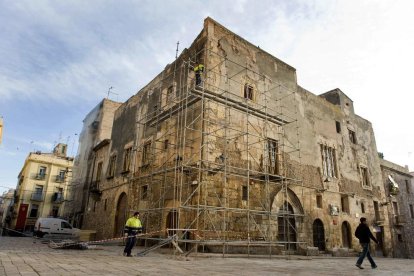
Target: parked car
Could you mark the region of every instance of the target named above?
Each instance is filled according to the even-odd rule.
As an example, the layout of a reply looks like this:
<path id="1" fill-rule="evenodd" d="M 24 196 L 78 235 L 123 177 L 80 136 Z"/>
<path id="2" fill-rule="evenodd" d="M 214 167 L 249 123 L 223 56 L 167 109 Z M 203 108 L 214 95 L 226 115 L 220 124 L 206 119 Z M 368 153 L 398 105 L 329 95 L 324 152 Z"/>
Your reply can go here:
<path id="1" fill-rule="evenodd" d="M 42 238 L 45 237 L 51 238 L 53 237 L 70 239 L 79 238 L 80 233 L 80 229 L 72 227 L 70 223 L 65 220 L 57 218 L 38 218 L 35 224 L 34 231 L 34 236 Z"/>

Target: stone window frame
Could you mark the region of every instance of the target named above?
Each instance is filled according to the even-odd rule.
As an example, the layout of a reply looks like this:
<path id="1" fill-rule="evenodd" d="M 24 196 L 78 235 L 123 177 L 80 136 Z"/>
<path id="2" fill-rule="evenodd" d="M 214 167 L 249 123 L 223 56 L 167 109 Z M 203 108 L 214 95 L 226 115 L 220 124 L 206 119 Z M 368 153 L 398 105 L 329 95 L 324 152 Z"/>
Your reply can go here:
<path id="1" fill-rule="evenodd" d="M 150 164 L 151 163 L 152 155 L 152 144 L 153 144 L 151 139 L 149 139 L 143 144 L 142 151 L 141 162 L 142 166 L 146 166 Z"/>
<path id="2" fill-rule="evenodd" d="M 116 162 L 117 156 L 116 154 L 112 154 L 109 159 L 109 161 L 107 171 L 107 178 L 113 178 L 115 176 Z"/>
<path id="3" fill-rule="evenodd" d="M 253 101 L 254 102 L 256 98 L 256 91 L 251 83 L 246 82 L 243 87 L 243 98 L 247 100 Z"/>
<path id="4" fill-rule="evenodd" d="M 124 173 L 128 173 L 130 170 L 132 158 L 132 146 L 129 146 L 124 149 L 123 163 L 122 172 Z"/>
<path id="5" fill-rule="evenodd" d="M 242 185 L 241 197 L 243 201 L 247 201 L 248 199 L 248 186 L 246 185 Z"/>
<path id="6" fill-rule="evenodd" d="M 320 144 L 321 157 L 322 161 L 322 173 L 324 177 L 331 178 L 338 178 L 337 160 L 336 155 L 336 149 L 333 147 L 329 146 L 325 144 Z"/>
<path id="7" fill-rule="evenodd" d="M 318 193 L 317 195 L 316 193 L 316 207 L 320 209 L 323 208 L 323 201 L 322 194 Z"/>
<path id="8" fill-rule="evenodd" d="M 266 170 L 268 173 L 278 175 L 280 171 L 281 159 L 280 149 L 279 145 L 279 141 L 275 139 L 267 137 L 266 140 L 266 150 L 267 160 L 266 164 L 267 170 Z"/>
<path id="9" fill-rule="evenodd" d="M 354 144 L 357 144 L 357 139 L 355 131 L 348 128 L 348 133 L 350 142 Z"/>
<path id="10" fill-rule="evenodd" d="M 149 186 L 150 185 L 146 184 L 141 186 L 140 197 L 141 200 L 148 200 L 148 196 Z"/>
<path id="11" fill-rule="evenodd" d="M 362 187 L 368 189 L 372 189 L 371 179 L 370 177 L 370 173 L 368 167 L 364 165 L 359 165 L 359 171 Z"/>

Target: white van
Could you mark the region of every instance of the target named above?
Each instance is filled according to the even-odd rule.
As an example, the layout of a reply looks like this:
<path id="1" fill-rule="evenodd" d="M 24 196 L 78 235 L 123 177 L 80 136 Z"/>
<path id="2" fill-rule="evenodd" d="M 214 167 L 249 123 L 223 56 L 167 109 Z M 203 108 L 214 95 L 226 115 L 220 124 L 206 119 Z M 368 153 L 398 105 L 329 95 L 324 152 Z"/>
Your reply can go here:
<path id="1" fill-rule="evenodd" d="M 53 238 L 51 237 L 72 239 L 75 238 L 79 238 L 80 233 L 80 229 L 73 228 L 71 224 L 65 220 L 57 218 L 38 218 L 35 224 L 34 231 L 34 236 L 42 238 L 44 237 Z"/>

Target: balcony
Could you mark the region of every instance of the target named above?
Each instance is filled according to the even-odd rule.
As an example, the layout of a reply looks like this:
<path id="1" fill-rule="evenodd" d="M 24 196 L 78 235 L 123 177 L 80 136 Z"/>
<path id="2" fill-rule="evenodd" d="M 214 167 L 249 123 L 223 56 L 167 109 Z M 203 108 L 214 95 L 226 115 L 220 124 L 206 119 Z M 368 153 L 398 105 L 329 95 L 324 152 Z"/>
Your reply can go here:
<path id="1" fill-rule="evenodd" d="M 65 181 L 65 177 L 61 175 L 56 175 L 55 180 L 55 182 L 59 183 L 63 183 Z"/>
<path id="2" fill-rule="evenodd" d="M 63 193 L 56 192 L 52 195 L 52 199 L 51 202 L 54 203 L 61 203 L 65 200 L 64 199 Z"/>
<path id="3" fill-rule="evenodd" d="M 46 174 L 38 174 L 40 173 L 36 174 L 34 178 L 37 180 L 45 180 L 46 176 Z"/>
<path id="4" fill-rule="evenodd" d="M 33 201 L 43 201 L 44 199 L 44 197 L 43 192 L 34 192 L 33 194 L 32 192 L 31 199 Z"/>
<path id="5" fill-rule="evenodd" d="M 90 193 L 100 194 L 99 195 L 103 192 L 101 192 L 99 187 L 100 185 L 100 181 L 98 180 L 96 181 L 92 181 L 92 183 L 90 185 Z"/>
<path id="6" fill-rule="evenodd" d="M 394 216 L 394 224 L 397 225 L 402 225 L 406 223 L 406 219 L 404 215 L 398 215 Z"/>

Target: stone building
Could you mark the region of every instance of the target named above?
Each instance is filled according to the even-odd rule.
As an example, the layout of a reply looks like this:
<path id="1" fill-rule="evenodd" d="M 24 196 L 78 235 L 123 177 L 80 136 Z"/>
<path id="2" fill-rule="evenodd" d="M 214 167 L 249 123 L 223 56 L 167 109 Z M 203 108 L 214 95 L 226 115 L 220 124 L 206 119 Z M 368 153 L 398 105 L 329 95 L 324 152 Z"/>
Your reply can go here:
<path id="1" fill-rule="evenodd" d="M 413 176 L 410 173 L 407 168 L 382 159 L 381 162 L 381 167 L 385 190 L 386 200 L 379 205 L 385 205 L 387 208 L 387 215 L 389 218 L 389 227 L 391 234 L 391 256 L 399 258 L 414 258 L 414 241 L 412 238 L 414 234 L 414 187 L 412 183 Z"/>
<path id="2" fill-rule="evenodd" d="M 205 18 L 203 29 L 189 48 L 184 50 L 178 58 L 148 84 L 115 111 L 111 137 L 92 147 L 94 161 L 88 166 L 88 176 L 92 184 L 85 212 L 85 228 L 97 230 L 98 237 L 112 237 L 121 235 L 126 216 L 140 209 L 148 238 L 158 238 L 177 233 L 184 239 L 212 251 L 229 252 L 277 252 L 281 250 L 300 251 L 314 246 L 320 250 L 334 251 L 338 248 L 359 249 L 358 242 L 353 234 L 361 216 L 367 217 L 370 223 L 380 222 L 387 226 L 389 218 L 384 215 L 385 207 L 378 203 L 386 200 L 375 139 L 371 123 L 355 114 L 352 100 L 338 88 L 318 96 L 298 85 L 294 68 L 233 33 L 210 18 Z M 390 249 L 391 232 L 384 228 L 380 233 L 384 246 L 376 249 L 387 255 Z M 197 84 L 194 69 L 200 63 L 206 67 L 200 74 L 202 82 Z M 182 235 L 182 229 L 191 229 Z"/>
<path id="3" fill-rule="evenodd" d="M 83 128 L 79 136 L 79 144 L 77 156 L 75 158 L 71 184 L 74 196 L 74 203 L 71 212 L 74 215 L 71 221 L 75 227 L 79 227 L 82 225 L 83 213 L 88 197 L 90 180 L 88 178 L 89 171 L 92 167 L 93 159 L 92 148 L 103 140 L 110 138 L 112 127 L 114 112 L 121 104 L 108 99 L 103 99 L 99 104 L 88 113 L 83 121 Z"/>
<path id="4" fill-rule="evenodd" d="M 72 199 L 68 185 L 71 180 L 71 176 L 68 172 L 72 170 L 73 162 L 73 158 L 66 155 L 68 145 L 60 143 L 54 148 L 52 153 L 33 152 L 28 155 L 18 177 L 18 182 L 15 193 L 12 217 L 11 227 L 19 231 L 32 231 L 37 217 L 69 217 L 69 213 L 65 207 L 70 204 Z"/>

